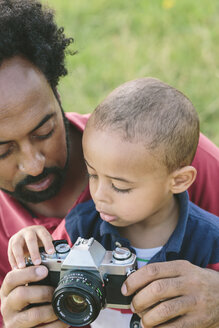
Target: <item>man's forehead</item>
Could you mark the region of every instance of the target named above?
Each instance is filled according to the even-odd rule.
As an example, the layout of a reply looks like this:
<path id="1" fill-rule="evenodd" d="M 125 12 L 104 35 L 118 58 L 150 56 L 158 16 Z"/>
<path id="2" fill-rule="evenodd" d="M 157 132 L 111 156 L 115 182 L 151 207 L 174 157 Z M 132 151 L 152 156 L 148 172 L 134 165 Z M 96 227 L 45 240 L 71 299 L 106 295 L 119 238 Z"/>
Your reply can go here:
<path id="1" fill-rule="evenodd" d="M 40 73 L 40 72 L 34 64 L 33 64 L 28 60 L 20 56 L 16 56 L 12 57 L 3 61 L 0 66 L 0 77 L 4 77 L 5 76 L 9 77 L 24 76 L 28 74 L 28 72 L 33 71 Z"/>
<path id="2" fill-rule="evenodd" d="M 53 99 L 53 92 L 50 86 L 45 78 L 42 73 L 38 70 L 28 61 L 20 57 L 15 57 L 3 62 L 0 68 L 0 121 L 17 115 L 19 111 L 23 111 L 25 106 L 26 109 L 34 111 L 34 108 L 40 106 L 44 105 Z"/>
<path id="3" fill-rule="evenodd" d="M 0 67 L 0 100 L 7 99 L 12 94 L 18 95 L 28 90 L 35 85 L 41 85 L 48 84 L 47 80 L 41 72 L 31 63 L 27 60 L 21 57 L 13 57 L 13 58 L 3 61 Z"/>

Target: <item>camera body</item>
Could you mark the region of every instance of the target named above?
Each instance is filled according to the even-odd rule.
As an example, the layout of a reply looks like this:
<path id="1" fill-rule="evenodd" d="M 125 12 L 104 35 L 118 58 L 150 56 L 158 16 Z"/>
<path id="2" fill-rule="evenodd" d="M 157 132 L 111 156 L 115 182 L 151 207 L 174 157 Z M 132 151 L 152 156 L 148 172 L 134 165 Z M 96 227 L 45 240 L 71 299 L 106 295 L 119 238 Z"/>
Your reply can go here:
<path id="1" fill-rule="evenodd" d="M 112 251 L 108 251 L 97 241 L 94 238 L 86 239 L 79 237 L 71 249 L 66 240 L 54 241 L 54 244 L 56 252 L 52 255 L 48 255 L 45 251 L 41 251 L 42 264 L 48 267 L 49 273 L 47 278 L 40 282 L 42 284 L 48 284 L 56 287 L 53 296 L 52 304 L 56 315 L 63 321 L 68 324 L 76 327 L 80 327 L 88 324 L 94 321 L 102 308 L 106 307 L 126 309 L 130 307 L 132 296 L 126 297 L 121 294 L 121 287 L 128 275 L 136 270 L 136 255 L 132 253 L 129 249 L 122 247 L 118 247 Z"/>

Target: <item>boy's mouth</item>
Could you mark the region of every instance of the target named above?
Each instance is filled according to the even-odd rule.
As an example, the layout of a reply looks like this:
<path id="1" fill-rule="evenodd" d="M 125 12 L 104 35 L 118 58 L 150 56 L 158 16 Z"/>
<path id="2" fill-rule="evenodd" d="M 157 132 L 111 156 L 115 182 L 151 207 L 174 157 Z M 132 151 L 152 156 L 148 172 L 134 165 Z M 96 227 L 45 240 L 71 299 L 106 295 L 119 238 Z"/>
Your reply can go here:
<path id="1" fill-rule="evenodd" d="M 116 216 L 109 215 L 102 212 L 99 212 L 101 219 L 107 222 L 112 222 L 116 220 Z"/>

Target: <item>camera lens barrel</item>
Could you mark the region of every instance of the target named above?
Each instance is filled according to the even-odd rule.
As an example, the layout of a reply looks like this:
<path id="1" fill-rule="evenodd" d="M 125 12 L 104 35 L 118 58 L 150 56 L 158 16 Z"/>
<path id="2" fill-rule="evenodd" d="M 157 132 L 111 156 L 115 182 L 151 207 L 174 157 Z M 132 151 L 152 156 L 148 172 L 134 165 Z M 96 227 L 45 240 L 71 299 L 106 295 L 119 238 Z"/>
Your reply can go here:
<path id="1" fill-rule="evenodd" d="M 59 283 L 53 295 L 52 305 L 57 316 L 63 321 L 71 326 L 80 327 L 87 325 L 95 320 L 105 303 L 105 293 L 103 283 L 101 279 L 94 273 L 89 272 L 80 270 L 73 270 L 67 272 L 62 278 Z"/>

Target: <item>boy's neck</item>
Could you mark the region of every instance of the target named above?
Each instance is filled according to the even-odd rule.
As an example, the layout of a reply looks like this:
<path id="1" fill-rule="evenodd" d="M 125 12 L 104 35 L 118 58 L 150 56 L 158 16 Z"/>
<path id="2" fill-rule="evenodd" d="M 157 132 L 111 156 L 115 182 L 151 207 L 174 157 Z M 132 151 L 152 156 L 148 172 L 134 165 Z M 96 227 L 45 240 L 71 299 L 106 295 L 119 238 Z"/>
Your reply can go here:
<path id="1" fill-rule="evenodd" d="M 178 222 L 179 214 L 179 206 L 177 198 L 173 196 L 170 201 L 168 205 L 160 211 L 153 215 L 153 217 L 147 218 L 145 220 L 126 227 L 122 227 L 118 228 L 119 231 L 122 237 L 124 237 L 128 239 L 133 247 L 140 248 L 152 248 L 162 246 L 166 243 L 171 235 L 175 229 Z"/>

